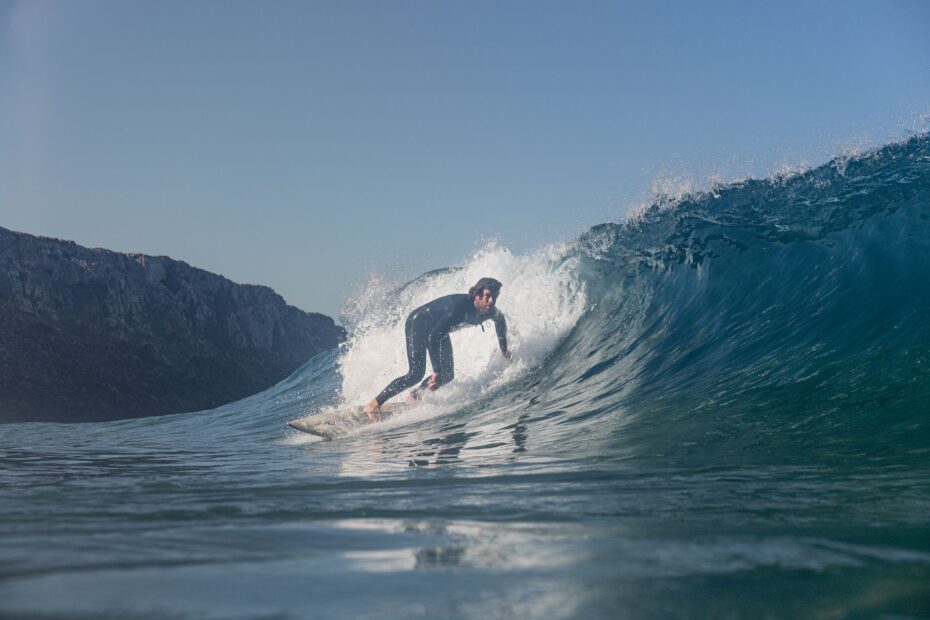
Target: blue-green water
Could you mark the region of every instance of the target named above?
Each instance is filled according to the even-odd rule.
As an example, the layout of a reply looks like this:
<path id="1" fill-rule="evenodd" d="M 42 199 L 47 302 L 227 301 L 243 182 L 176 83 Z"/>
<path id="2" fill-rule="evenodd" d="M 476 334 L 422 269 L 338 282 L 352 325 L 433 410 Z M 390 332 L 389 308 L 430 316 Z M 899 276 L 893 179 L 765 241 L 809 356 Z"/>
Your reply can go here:
<path id="1" fill-rule="evenodd" d="M 520 257 L 490 245 L 457 270 L 430 273 L 398 293 L 387 312 L 376 284 L 349 304 L 350 343 L 342 350 L 317 357 L 280 385 L 243 401 L 202 413 L 87 425 L 21 424 L 0 426 L 0 618 L 360 618 L 930 617 L 930 137 L 919 137 L 789 177 L 738 183 L 651 208 L 626 224 L 597 226 L 572 244 Z M 517 362 L 508 368 L 495 356 L 493 335 L 474 330 L 455 334 L 458 380 L 411 414 L 329 443 L 287 429 L 286 422 L 340 402 L 363 402 L 403 369 L 399 322 L 417 299 L 457 290 L 476 275 L 498 275 L 506 284 L 499 305 L 508 315 Z"/>

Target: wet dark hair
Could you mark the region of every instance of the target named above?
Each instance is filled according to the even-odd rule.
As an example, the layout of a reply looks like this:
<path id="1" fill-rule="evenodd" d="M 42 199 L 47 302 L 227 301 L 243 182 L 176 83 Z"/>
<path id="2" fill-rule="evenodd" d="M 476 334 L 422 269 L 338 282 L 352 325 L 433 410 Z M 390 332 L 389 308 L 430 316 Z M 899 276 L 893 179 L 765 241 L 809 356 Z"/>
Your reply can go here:
<path id="1" fill-rule="evenodd" d="M 472 287 L 468 290 L 469 297 L 473 298 L 477 295 L 481 295 L 484 289 L 488 289 L 496 300 L 498 296 L 503 283 L 493 278 L 487 277 L 483 277 Z"/>

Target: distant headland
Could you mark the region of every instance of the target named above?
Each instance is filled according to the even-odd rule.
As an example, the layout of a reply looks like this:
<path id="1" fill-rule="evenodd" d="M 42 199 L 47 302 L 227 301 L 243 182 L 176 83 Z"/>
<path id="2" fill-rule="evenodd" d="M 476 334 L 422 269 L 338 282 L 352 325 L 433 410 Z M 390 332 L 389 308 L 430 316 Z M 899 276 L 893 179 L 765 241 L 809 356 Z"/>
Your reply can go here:
<path id="1" fill-rule="evenodd" d="M 0 422 L 33 421 L 99 421 L 209 409 L 264 390 L 284 378 L 315 354 L 339 345 L 346 333 L 329 317 L 290 306 L 269 287 L 237 284 L 223 277 L 170 258 L 86 248 L 71 242 L 0 229 Z"/>

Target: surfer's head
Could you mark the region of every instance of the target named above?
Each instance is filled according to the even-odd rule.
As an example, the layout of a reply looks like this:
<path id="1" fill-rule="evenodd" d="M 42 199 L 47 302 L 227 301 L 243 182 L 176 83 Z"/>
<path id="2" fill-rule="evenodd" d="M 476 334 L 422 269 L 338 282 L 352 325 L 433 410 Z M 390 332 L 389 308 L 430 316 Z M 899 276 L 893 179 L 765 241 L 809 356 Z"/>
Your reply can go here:
<path id="1" fill-rule="evenodd" d="M 485 314 L 493 310 L 502 286 L 501 282 L 493 278 L 485 277 L 479 280 L 474 286 L 469 289 L 469 295 L 472 299 L 475 307 L 480 313 Z"/>

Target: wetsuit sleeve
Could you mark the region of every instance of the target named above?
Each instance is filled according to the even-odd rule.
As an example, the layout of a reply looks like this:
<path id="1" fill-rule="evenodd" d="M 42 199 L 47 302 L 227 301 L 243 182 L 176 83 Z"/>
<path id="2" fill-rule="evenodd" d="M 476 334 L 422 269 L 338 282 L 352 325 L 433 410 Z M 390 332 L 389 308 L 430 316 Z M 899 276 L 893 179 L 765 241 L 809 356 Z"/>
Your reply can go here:
<path id="1" fill-rule="evenodd" d="M 503 313 L 498 311 L 495 316 L 494 319 L 496 333 L 500 349 L 503 353 L 508 350 L 507 343 L 507 325 Z"/>

